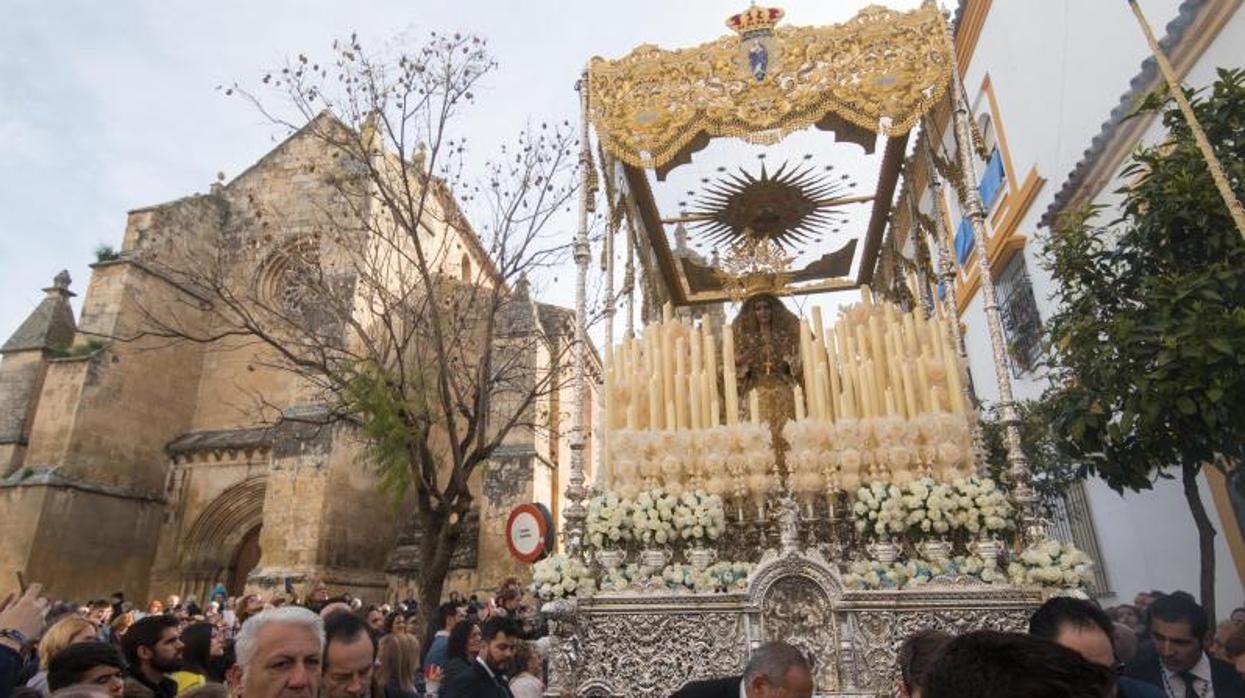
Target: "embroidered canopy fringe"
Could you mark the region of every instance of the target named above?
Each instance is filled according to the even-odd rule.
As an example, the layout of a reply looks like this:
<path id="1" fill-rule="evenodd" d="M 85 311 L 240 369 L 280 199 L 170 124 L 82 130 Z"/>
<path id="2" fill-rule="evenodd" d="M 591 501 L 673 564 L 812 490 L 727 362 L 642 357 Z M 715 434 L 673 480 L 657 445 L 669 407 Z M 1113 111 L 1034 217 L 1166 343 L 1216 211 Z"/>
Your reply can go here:
<path id="1" fill-rule="evenodd" d="M 632 166 L 654 168 L 665 165 L 702 132 L 711 137 L 732 136 L 770 143 L 834 114 L 859 127 L 894 137 L 906 133 L 944 95 L 951 77 L 952 55 L 945 19 L 935 4 L 927 0 L 920 8 L 903 13 L 872 5 L 845 23 L 821 27 L 780 27 L 774 30 L 775 48 L 768 73 L 759 81 L 747 69 L 738 37 L 730 36 L 684 50 L 664 50 L 646 43 L 619 60 L 592 59 L 589 69 L 589 116 L 604 147 L 611 155 Z"/>

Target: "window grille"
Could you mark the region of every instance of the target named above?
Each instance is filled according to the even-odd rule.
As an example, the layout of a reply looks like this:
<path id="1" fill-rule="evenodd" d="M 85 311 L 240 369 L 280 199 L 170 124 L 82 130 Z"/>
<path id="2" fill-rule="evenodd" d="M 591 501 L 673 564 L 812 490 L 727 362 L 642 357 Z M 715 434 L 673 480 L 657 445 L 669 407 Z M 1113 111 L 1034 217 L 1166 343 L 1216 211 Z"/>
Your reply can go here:
<path id="1" fill-rule="evenodd" d="M 995 283 L 996 291 L 1013 375 L 1017 376 L 1034 370 L 1041 353 L 1041 322 L 1031 284 L 1025 266 L 1023 252 L 1016 252 L 1012 257 Z"/>

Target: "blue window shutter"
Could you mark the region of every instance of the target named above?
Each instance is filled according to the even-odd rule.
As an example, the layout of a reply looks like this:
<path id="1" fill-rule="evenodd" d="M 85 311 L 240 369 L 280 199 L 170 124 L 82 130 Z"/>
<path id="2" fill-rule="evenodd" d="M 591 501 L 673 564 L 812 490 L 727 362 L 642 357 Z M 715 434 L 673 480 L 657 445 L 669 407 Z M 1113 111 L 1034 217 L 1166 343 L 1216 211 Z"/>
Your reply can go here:
<path id="1" fill-rule="evenodd" d="M 985 169 L 978 189 L 984 207 L 987 211 L 992 207 L 1001 191 L 1003 184 L 1004 171 L 1001 156 L 999 149 L 995 148 Z"/>
<path id="2" fill-rule="evenodd" d="M 963 266 L 974 248 L 974 233 L 971 223 L 967 218 L 963 218 L 957 228 L 954 243 L 958 263 Z"/>

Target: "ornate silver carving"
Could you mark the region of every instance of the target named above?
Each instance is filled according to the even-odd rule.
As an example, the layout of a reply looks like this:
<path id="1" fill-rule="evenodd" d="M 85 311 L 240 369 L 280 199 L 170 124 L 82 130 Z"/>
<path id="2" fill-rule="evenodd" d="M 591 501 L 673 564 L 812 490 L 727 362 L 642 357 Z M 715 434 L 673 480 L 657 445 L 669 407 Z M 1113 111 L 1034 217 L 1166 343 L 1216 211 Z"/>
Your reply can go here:
<path id="1" fill-rule="evenodd" d="M 780 552 L 770 550 L 754 570 L 746 594 L 623 593 L 547 604 L 544 610 L 557 636 L 552 650 L 549 695 L 650 697 L 668 695 L 689 681 L 740 674 L 752 646 L 766 640 L 781 639 L 804 649 L 814 660 L 818 696 L 886 696 L 893 690 L 897 649 L 905 636 L 919 629 L 934 627 L 957 633 L 976 628 L 1023 630 L 1030 613 L 1040 602 L 1040 591 L 996 585 L 970 584 L 962 580 L 943 580 L 919 589 L 876 591 L 845 590 L 837 567 L 814 550 Z"/>
<path id="2" fill-rule="evenodd" d="M 770 587 L 764 602 L 762 618 L 765 639 L 782 641 L 801 649 L 810 659 L 814 668 L 815 687 L 822 692 L 835 690 L 839 688 L 837 659 L 838 649 L 836 624 L 830 600 L 825 591 L 806 577 L 788 576 L 781 578 Z"/>
<path id="3" fill-rule="evenodd" d="M 743 665 L 747 649 L 744 617 L 741 613 L 697 611 L 683 599 L 678 606 L 648 610 L 634 609 L 630 612 L 615 612 L 602 608 L 600 613 L 581 611 L 579 621 L 579 655 L 574 666 L 576 695 L 612 695 L 642 698 L 666 696 L 689 681 L 730 675 L 739 671 Z"/>

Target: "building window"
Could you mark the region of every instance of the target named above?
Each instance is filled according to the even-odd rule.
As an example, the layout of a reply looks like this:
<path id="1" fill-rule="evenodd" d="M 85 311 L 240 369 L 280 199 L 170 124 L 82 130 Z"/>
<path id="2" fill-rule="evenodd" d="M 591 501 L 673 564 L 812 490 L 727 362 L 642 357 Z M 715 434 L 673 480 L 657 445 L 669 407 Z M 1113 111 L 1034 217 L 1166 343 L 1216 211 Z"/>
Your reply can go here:
<path id="1" fill-rule="evenodd" d="M 1026 270 L 1023 253 L 1018 252 L 1013 255 L 995 283 L 1013 374 L 1019 375 L 1033 370 L 1040 355 L 1041 345 L 1040 338 L 1041 322 L 1031 284 Z"/>
<path id="2" fill-rule="evenodd" d="M 1003 189 L 1005 183 L 1003 163 L 999 148 L 994 148 L 984 170 L 978 189 L 985 211 L 991 210 Z"/>
<path id="3" fill-rule="evenodd" d="M 461 277 L 464 282 L 471 282 L 472 271 L 471 262 L 469 257 L 465 252 L 461 258 Z"/>
<path id="4" fill-rule="evenodd" d="M 295 240 L 273 253 L 262 267 L 258 282 L 259 300 L 271 310 L 278 313 L 301 314 L 322 288 L 321 269 L 318 246 L 314 238 L 307 237 Z"/>
<path id="5" fill-rule="evenodd" d="M 975 241 L 973 228 L 970 220 L 966 217 L 964 217 L 957 228 L 954 241 L 954 245 L 958 264 L 963 267 L 974 248 Z"/>

